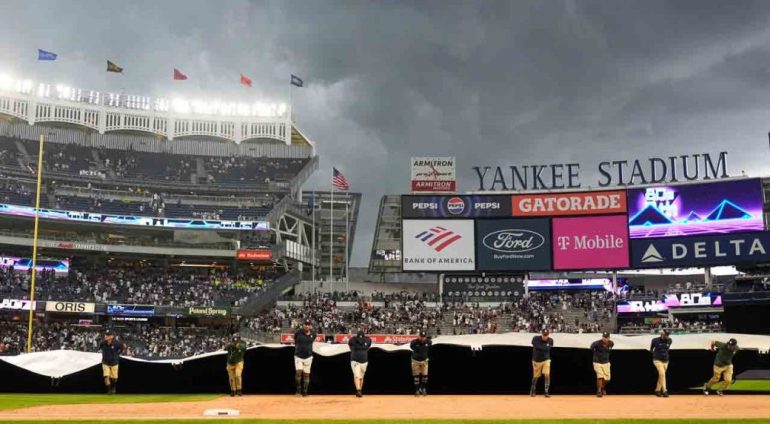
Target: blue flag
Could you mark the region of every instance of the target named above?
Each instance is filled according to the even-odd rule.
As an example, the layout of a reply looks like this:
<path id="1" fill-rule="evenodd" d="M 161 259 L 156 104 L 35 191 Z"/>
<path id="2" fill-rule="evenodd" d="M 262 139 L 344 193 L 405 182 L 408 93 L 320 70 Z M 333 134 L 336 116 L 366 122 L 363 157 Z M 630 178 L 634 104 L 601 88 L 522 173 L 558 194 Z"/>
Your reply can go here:
<path id="1" fill-rule="evenodd" d="M 56 60 L 58 56 L 56 53 L 50 52 L 40 49 L 38 49 L 38 60 L 41 61 L 52 61 Z"/>
<path id="2" fill-rule="evenodd" d="M 307 215 L 312 215 L 312 213 L 315 207 L 314 202 L 314 191 L 309 198 L 308 200 L 307 211 Z"/>

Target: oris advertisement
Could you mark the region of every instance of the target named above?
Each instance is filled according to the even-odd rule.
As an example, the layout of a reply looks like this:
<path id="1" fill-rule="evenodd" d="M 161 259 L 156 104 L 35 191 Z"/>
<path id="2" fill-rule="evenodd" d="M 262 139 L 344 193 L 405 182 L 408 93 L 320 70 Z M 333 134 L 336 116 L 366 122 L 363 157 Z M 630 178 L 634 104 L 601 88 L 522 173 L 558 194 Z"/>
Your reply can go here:
<path id="1" fill-rule="evenodd" d="M 544 218 L 536 219 L 517 219 L 483 220 L 476 221 L 476 238 L 478 271 L 539 271 L 551 269 L 551 235 L 549 219 Z"/>
<path id="2" fill-rule="evenodd" d="M 404 220 L 402 225 L 403 233 L 403 271 L 466 271 L 475 269 L 474 240 L 474 220 Z"/>
<path id="3" fill-rule="evenodd" d="M 629 264 L 628 235 L 627 220 L 625 215 L 609 216 L 562 218 L 553 218 L 553 261 L 555 270 L 598 270 L 627 268 Z"/>
<path id="4" fill-rule="evenodd" d="M 701 266 L 730 265 L 752 263 L 770 263 L 770 233 L 766 232 L 749 233 L 722 235 L 632 240 L 631 246 L 632 258 L 632 267 L 637 268 L 657 268 Z"/>
<path id="5" fill-rule="evenodd" d="M 402 218 L 474 218 L 511 217 L 511 196 L 497 195 L 469 195 L 447 196 L 414 196 L 404 195 L 402 199 Z"/>

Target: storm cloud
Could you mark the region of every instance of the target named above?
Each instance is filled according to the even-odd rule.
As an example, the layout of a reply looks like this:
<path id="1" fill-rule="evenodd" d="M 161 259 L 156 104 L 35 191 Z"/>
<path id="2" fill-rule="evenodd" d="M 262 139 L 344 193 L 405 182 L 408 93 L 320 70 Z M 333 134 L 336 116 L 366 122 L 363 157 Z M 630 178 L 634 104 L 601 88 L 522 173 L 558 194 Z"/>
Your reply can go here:
<path id="1" fill-rule="evenodd" d="M 770 3 L 742 1 L 401 1 L 77 1 L 3 1 L 0 5 L 0 72 L 83 87 L 159 96 L 186 95 L 246 100 L 261 99 L 289 100 L 289 74 L 302 76 L 307 87 L 292 91 L 296 122 L 317 144 L 322 165 L 307 188 L 328 189 L 332 165 L 345 172 L 353 190 L 365 193 L 352 265 L 367 265 L 380 196 L 409 191 L 409 157 L 417 155 L 456 155 L 460 190 L 473 190 L 477 183 L 471 166 L 585 162 L 583 175 L 589 182 L 597 179 L 591 173 L 599 159 L 629 159 L 726 150 L 731 174 L 769 175 L 767 124 L 770 112 Z M 35 61 L 38 47 L 59 53 L 60 60 L 48 64 Z M 107 74 L 104 69 L 107 58 L 125 68 L 125 75 Z M 241 71 L 253 79 L 255 88 L 248 91 L 237 84 Z M 173 66 L 191 76 L 184 84 L 170 80 Z"/>

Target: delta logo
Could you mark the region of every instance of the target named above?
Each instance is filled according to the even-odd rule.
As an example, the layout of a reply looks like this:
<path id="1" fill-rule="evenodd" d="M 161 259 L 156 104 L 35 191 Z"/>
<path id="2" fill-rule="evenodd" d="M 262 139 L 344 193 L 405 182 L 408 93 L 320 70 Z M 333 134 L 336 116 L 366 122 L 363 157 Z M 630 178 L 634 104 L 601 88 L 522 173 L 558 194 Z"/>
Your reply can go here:
<path id="1" fill-rule="evenodd" d="M 426 231 L 424 231 L 416 235 L 415 238 L 423 242 L 437 252 L 440 252 L 462 238 L 462 236 L 444 227 L 436 226 Z"/>
<path id="2" fill-rule="evenodd" d="M 465 209 L 465 202 L 462 198 L 458 197 L 451 197 L 447 202 L 447 210 L 450 214 L 457 215 L 462 214 Z"/>

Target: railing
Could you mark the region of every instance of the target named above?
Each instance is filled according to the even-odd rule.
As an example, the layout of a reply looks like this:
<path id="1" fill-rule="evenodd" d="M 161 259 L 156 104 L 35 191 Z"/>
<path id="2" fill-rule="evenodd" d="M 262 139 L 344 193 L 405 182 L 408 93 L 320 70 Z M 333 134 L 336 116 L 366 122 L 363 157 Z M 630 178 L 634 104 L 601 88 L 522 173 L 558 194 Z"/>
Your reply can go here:
<path id="1" fill-rule="evenodd" d="M 294 271 L 286 274 L 270 284 L 265 290 L 249 298 L 244 305 L 241 306 L 240 313 L 245 316 L 253 316 L 257 315 L 263 310 L 275 303 L 279 296 L 301 281 L 298 272 Z"/>

